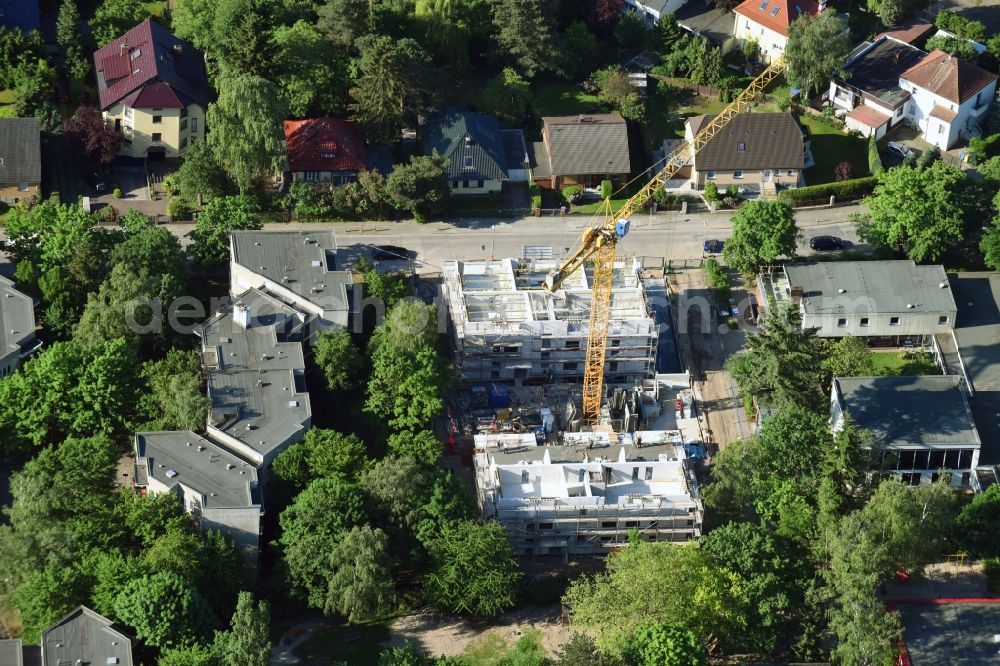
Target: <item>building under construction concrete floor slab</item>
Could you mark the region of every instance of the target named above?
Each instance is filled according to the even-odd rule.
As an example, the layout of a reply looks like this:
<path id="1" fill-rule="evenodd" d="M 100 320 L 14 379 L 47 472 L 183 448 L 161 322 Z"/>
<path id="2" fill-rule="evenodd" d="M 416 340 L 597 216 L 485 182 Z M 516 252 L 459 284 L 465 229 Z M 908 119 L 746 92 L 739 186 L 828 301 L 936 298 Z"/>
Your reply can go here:
<path id="1" fill-rule="evenodd" d="M 528 383 L 581 380 L 584 372 L 591 303 L 591 269 L 579 270 L 566 279 L 556 293 L 549 292 L 544 285 L 546 275 L 559 264 L 555 259 L 501 259 L 445 262 L 443 269 L 445 298 L 449 309 L 450 328 L 456 365 L 465 381 L 513 380 Z M 632 384 L 654 375 L 658 340 L 657 326 L 648 304 L 638 260 L 630 259 L 616 262 L 612 294 L 611 319 L 608 330 L 605 381 L 609 384 Z"/>

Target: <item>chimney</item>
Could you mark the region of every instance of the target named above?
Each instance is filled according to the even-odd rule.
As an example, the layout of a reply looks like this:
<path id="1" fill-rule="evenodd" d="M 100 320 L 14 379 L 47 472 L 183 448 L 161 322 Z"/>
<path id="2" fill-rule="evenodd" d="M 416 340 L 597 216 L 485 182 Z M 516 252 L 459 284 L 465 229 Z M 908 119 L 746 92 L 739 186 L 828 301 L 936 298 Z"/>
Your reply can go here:
<path id="1" fill-rule="evenodd" d="M 182 54 L 183 50 L 183 45 L 178 43 L 174 44 L 172 48 L 175 55 L 178 55 Z"/>
<path id="2" fill-rule="evenodd" d="M 128 53 L 130 48 L 127 42 L 124 39 L 120 45 L 120 55 L 124 56 Z"/>
<path id="3" fill-rule="evenodd" d="M 238 302 L 234 305 L 233 312 L 234 322 L 240 327 L 244 329 L 250 328 L 250 314 L 248 308 L 242 302 Z"/>
<path id="4" fill-rule="evenodd" d="M 902 57 L 902 52 L 899 50 L 897 50 L 893 52 L 893 58 L 894 64 L 899 65 Z"/>

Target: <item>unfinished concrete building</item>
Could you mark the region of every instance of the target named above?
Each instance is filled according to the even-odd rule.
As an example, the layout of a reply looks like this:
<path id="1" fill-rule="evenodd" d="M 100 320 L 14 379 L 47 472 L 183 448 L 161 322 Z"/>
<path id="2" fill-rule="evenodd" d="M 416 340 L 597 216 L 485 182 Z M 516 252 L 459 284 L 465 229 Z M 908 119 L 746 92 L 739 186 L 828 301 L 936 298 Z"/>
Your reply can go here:
<path id="1" fill-rule="evenodd" d="M 450 327 L 456 366 L 465 381 L 513 380 L 528 383 L 560 381 L 574 382 L 582 380 L 589 328 L 592 272 L 589 268 L 571 275 L 554 294 L 544 287 L 545 276 L 558 265 L 556 260 L 536 259 L 503 259 L 499 260 L 447 261 L 443 268 L 445 297 L 449 308 Z M 647 303 L 638 260 L 618 261 L 615 265 L 605 378 L 607 384 L 633 384 L 654 374 L 658 339 L 657 325 Z"/>
<path id="2" fill-rule="evenodd" d="M 485 520 L 495 520 L 504 526 L 518 555 L 560 555 L 565 557 L 602 555 L 628 541 L 630 530 L 637 530 L 644 541 L 681 543 L 701 537 L 703 508 L 692 460 L 701 454 L 702 433 L 686 378 L 679 376 L 673 385 L 651 380 L 631 391 L 614 393 L 602 424 L 589 430 L 572 431 L 574 409 L 562 404 L 566 395 L 558 391 L 546 411 L 558 417 L 558 428 L 521 432 L 482 432 L 476 435 L 474 461 L 478 505 Z"/>

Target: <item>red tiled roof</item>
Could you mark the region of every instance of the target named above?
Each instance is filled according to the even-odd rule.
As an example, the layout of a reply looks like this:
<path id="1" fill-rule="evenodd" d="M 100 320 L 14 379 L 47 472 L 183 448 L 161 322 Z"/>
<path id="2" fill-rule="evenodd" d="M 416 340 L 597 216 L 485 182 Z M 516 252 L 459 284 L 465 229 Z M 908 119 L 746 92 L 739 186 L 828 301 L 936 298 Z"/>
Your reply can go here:
<path id="1" fill-rule="evenodd" d="M 888 122 L 891 118 L 890 116 L 881 112 L 869 105 L 862 104 L 856 107 L 846 116 L 871 128 L 876 129 Z"/>
<path id="2" fill-rule="evenodd" d="M 935 29 L 935 25 L 928 23 L 919 23 L 912 25 L 881 33 L 871 40 L 873 43 L 882 37 L 886 36 L 904 43 L 911 44 Z"/>
<path id="3" fill-rule="evenodd" d="M 196 102 L 206 106 L 212 97 L 205 71 L 202 55 L 189 43 L 174 37 L 167 29 L 148 19 L 94 53 L 94 61 L 98 74 L 98 83 L 101 108 L 106 109 L 130 96 L 129 105 L 140 108 L 155 107 L 177 107 Z M 147 95 L 144 89 L 153 86 Z"/>
<path id="4" fill-rule="evenodd" d="M 364 143 L 353 122 L 328 117 L 300 120 L 287 120 L 283 123 L 290 171 L 294 172 L 315 171 L 359 171 L 366 168 L 366 153 Z"/>
<path id="5" fill-rule="evenodd" d="M 754 22 L 787 37 L 789 24 L 801 15 L 806 13 L 816 15 L 819 11 L 819 4 L 814 0 L 745 0 L 732 10 Z"/>
<path id="6" fill-rule="evenodd" d="M 937 48 L 915 65 L 900 75 L 904 79 L 939 96 L 959 104 L 976 94 L 990 83 L 996 80 L 997 76 L 973 64 L 964 61 Z"/>

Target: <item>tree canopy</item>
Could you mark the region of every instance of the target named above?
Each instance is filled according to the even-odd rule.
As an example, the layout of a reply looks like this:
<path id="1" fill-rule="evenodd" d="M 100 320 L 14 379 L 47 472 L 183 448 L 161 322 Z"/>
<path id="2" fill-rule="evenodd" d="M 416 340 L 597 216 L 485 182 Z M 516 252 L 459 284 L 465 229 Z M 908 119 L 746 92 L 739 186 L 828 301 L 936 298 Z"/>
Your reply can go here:
<path id="1" fill-rule="evenodd" d="M 779 256 L 794 258 L 800 233 L 796 225 L 790 206 L 783 201 L 757 199 L 743 204 L 732 218 L 733 235 L 725 244 L 723 255 L 728 265 L 744 274 L 756 274 L 762 267 L 772 265 Z"/>
<path id="2" fill-rule="evenodd" d="M 818 15 L 805 12 L 790 23 L 788 30 L 788 39 L 784 57 L 788 64 L 787 79 L 793 85 L 812 95 L 828 88 L 831 75 L 843 76 L 846 57 L 852 46 L 850 32 L 845 21 L 838 16 L 835 10 L 829 9 Z"/>

